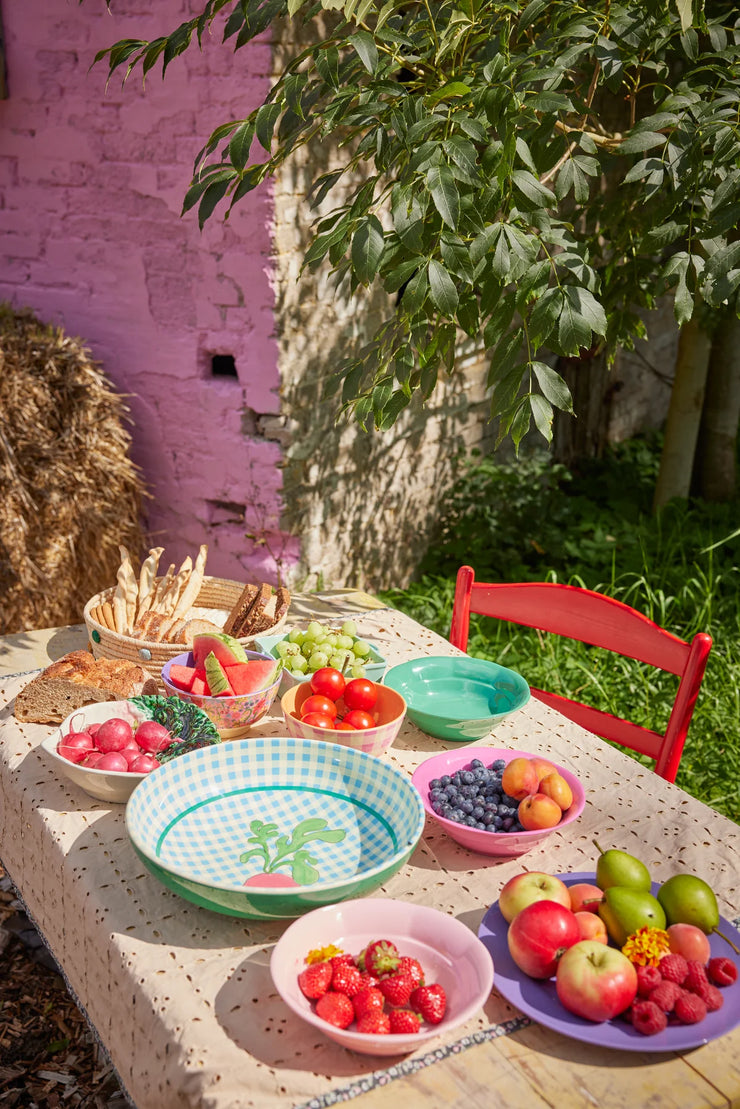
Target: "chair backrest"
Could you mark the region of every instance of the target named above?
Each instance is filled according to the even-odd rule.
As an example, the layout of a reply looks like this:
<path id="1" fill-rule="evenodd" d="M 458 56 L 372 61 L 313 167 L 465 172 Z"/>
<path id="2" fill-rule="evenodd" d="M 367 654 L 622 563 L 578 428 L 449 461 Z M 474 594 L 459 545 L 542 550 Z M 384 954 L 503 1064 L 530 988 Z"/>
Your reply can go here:
<path id="1" fill-rule="evenodd" d="M 559 583 L 529 582 L 512 584 L 476 582 L 473 569 L 464 565 L 458 572 L 449 641 L 463 651 L 467 649 L 470 612 L 527 626 L 573 639 L 629 657 L 679 676 L 678 688 L 665 733 L 660 733 L 565 697 L 532 688 L 532 695 L 592 732 L 654 759 L 656 772 L 670 782 L 675 780 L 687 732 L 703 677 L 712 640 L 707 633 L 696 633 L 690 644 L 672 634 L 626 604 L 593 591 Z"/>

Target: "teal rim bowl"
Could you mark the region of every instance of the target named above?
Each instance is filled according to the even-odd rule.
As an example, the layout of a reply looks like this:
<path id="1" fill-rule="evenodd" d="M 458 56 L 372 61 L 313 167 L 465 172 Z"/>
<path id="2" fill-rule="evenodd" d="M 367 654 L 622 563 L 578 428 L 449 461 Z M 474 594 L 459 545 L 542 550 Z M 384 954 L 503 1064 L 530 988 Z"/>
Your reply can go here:
<path id="1" fill-rule="evenodd" d="M 152 773 L 134 789 L 126 809 L 126 827 L 135 851 L 152 873 L 170 890 L 203 907 L 232 916 L 267 919 L 293 918 L 319 906 L 361 896 L 382 886 L 409 858 L 421 836 L 426 818 L 423 803 L 410 778 L 379 758 L 337 744 L 285 736 L 234 740 L 180 756 Z"/>
<path id="2" fill-rule="evenodd" d="M 434 737 L 459 742 L 483 738 L 502 720 L 528 703 L 531 691 L 524 678 L 517 672 L 489 661 L 461 655 L 457 656 L 435 656 L 411 660 L 391 668 L 385 674 L 384 683 L 403 696 L 407 704 L 407 715 L 421 730 Z"/>

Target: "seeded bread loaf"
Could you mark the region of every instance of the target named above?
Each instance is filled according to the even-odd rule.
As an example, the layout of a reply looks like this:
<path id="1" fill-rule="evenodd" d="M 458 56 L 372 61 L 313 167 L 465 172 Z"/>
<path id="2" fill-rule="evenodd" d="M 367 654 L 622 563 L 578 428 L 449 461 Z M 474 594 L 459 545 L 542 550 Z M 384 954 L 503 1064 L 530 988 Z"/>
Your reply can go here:
<path id="1" fill-rule="evenodd" d="M 15 717 L 22 722 L 59 724 L 72 712 L 90 703 L 125 699 L 142 694 L 157 694 L 158 682 L 148 671 L 129 660 L 104 658 L 96 659 L 89 652 L 81 650 L 69 653 L 53 663 L 28 683 L 16 696 L 14 710 Z"/>

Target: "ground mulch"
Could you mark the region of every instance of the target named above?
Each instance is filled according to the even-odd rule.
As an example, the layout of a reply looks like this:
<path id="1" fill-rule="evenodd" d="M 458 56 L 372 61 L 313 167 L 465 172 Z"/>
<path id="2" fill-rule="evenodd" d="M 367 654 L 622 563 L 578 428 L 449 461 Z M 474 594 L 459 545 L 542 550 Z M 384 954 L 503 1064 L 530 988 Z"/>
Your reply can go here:
<path id="1" fill-rule="evenodd" d="M 0 1109 L 65 1109 L 124 1109 L 128 1105 L 109 1062 L 93 1036 L 82 1014 L 68 992 L 62 977 L 53 967 L 53 960 L 38 939 L 0 866 Z"/>

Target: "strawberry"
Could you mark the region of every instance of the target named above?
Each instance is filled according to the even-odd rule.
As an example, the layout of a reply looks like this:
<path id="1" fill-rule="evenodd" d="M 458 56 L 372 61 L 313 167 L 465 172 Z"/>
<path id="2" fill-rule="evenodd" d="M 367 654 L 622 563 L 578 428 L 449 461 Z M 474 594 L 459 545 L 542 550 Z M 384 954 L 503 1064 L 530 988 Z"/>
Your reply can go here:
<path id="1" fill-rule="evenodd" d="M 377 988 L 379 984 L 379 979 L 365 971 L 361 971 L 361 976 L 362 988 Z"/>
<path id="2" fill-rule="evenodd" d="M 412 1008 L 419 1013 L 424 1021 L 431 1024 L 439 1024 L 444 1016 L 446 1008 L 446 995 L 444 989 L 440 984 L 435 983 L 418 987 L 411 994 L 410 1001 Z"/>
<path id="3" fill-rule="evenodd" d="M 370 943 L 359 957 L 360 968 L 368 972 L 378 978 L 385 974 L 393 973 L 397 967 L 400 957 L 398 949 L 392 941 L 386 940 L 377 940 Z"/>
<path id="4" fill-rule="evenodd" d="M 332 968 L 331 989 L 352 998 L 362 988 L 361 973 L 355 965 L 345 962 L 336 962 Z"/>
<path id="5" fill-rule="evenodd" d="M 397 970 L 398 973 L 408 974 L 412 979 L 414 988 L 424 984 L 424 972 L 418 960 L 409 956 L 401 956 Z"/>
<path id="6" fill-rule="evenodd" d="M 298 974 L 298 984 L 305 997 L 315 1001 L 326 993 L 332 981 L 332 969 L 329 961 L 311 964 Z"/>
<path id="7" fill-rule="evenodd" d="M 402 1034 L 415 1033 L 419 1032 L 421 1020 L 418 1014 L 408 1009 L 393 1010 L 389 1013 L 390 1031 L 393 1034 Z"/>
<path id="8" fill-rule="evenodd" d="M 406 1006 L 415 988 L 413 979 L 407 974 L 397 973 L 380 979 L 379 989 L 390 1005 L 400 1007 Z"/>
<path id="9" fill-rule="evenodd" d="M 375 1010 L 382 1011 L 384 1008 L 385 1000 L 381 991 L 374 987 L 367 987 L 359 990 L 352 998 L 355 1014 L 358 1019 L 366 1013 Z"/>
<path id="10" fill-rule="evenodd" d="M 346 1029 L 352 1022 L 354 1018 L 354 1008 L 349 998 L 344 994 L 328 991 L 316 1002 L 316 1012 L 322 1019 L 339 1028 Z"/>
<path id="11" fill-rule="evenodd" d="M 358 1019 L 357 1024 L 357 1031 L 361 1033 L 379 1035 L 389 1034 L 390 1030 L 390 1022 L 388 1014 L 379 1010 L 371 1010 Z"/>

